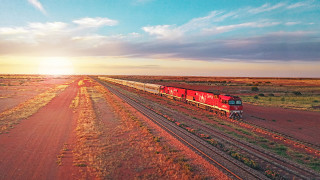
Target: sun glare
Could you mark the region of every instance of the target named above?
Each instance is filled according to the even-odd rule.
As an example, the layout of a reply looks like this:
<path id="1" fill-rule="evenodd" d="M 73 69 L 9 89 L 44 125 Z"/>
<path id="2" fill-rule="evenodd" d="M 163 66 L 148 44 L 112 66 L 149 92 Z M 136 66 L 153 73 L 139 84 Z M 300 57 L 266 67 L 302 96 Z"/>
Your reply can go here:
<path id="1" fill-rule="evenodd" d="M 39 74 L 56 75 L 68 75 L 73 74 L 73 70 L 74 71 L 72 62 L 68 59 L 63 57 L 54 57 L 50 58 L 47 58 L 40 61 L 39 66 L 38 72 Z"/>

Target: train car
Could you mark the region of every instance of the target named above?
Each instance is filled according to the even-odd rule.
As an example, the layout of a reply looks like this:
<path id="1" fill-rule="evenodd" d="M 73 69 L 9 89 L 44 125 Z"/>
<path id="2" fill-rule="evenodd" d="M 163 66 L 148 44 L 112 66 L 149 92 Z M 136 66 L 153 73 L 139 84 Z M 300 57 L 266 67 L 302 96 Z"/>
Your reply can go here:
<path id="1" fill-rule="evenodd" d="M 144 90 L 151 93 L 155 94 L 159 94 L 162 86 L 161 85 L 153 84 L 145 83 L 144 86 L 145 84 L 145 89 Z"/>
<path id="2" fill-rule="evenodd" d="M 127 86 L 127 81 L 126 80 L 122 80 L 121 83 L 123 85 Z"/>
<path id="3" fill-rule="evenodd" d="M 135 82 L 133 81 L 126 81 L 126 85 L 133 88 L 135 87 L 134 84 L 135 86 Z"/>
<path id="4" fill-rule="evenodd" d="M 122 80 L 120 79 L 116 79 L 118 80 L 112 81 L 118 84 L 122 84 Z"/>
<path id="5" fill-rule="evenodd" d="M 214 95 L 211 93 L 203 92 L 201 91 L 187 90 L 187 94 L 186 99 L 192 101 L 193 101 L 204 104 L 213 106 Z"/>
<path id="6" fill-rule="evenodd" d="M 181 100 L 185 100 L 187 92 L 187 90 L 182 88 L 178 88 L 174 87 L 164 86 L 161 91 L 161 93 L 167 95 L 167 96 L 172 98 L 175 99 Z"/>
<path id="7" fill-rule="evenodd" d="M 134 88 L 144 91 L 145 87 L 145 84 L 140 82 L 135 82 L 134 87 Z"/>
<path id="8" fill-rule="evenodd" d="M 238 96 L 225 95 L 221 95 L 219 96 L 220 102 L 219 100 L 218 106 L 223 113 L 225 113 L 221 115 L 224 115 L 230 118 L 237 119 L 238 119 L 242 118 L 243 108 L 242 102 L 241 98 L 237 97 Z"/>
<path id="9" fill-rule="evenodd" d="M 187 90 L 186 100 L 191 104 L 195 104 L 199 107 L 204 108 L 202 109 L 212 110 L 212 108 L 216 108 L 216 106 L 214 104 L 214 95 L 213 93 L 209 93 L 200 91 L 191 90 Z"/>

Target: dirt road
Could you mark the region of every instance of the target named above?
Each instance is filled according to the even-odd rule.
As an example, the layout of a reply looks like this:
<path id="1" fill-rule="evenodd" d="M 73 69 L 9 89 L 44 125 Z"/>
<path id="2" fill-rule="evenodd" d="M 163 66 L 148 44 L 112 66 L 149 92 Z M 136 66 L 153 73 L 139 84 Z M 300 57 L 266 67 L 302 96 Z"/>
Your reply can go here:
<path id="1" fill-rule="evenodd" d="M 8 133 L 0 135 L 0 179 L 70 179 L 76 172 L 63 173 L 59 172 L 59 167 L 57 163 L 57 156 L 61 151 L 65 143 L 69 141 L 72 136 L 73 130 L 75 127 L 75 123 L 73 119 L 73 113 L 69 106 L 72 100 L 76 95 L 78 89 L 77 82 L 79 81 L 76 81 L 54 98 L 52 101 L 29 118 L 23 121 Z"/>

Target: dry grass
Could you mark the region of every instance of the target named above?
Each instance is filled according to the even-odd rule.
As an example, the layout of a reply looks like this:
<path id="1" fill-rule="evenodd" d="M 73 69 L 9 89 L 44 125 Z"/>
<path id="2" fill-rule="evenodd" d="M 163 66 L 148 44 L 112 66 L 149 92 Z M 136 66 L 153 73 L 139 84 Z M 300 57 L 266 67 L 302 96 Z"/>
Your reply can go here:
<path id="1" fill-rule="evenodd" d="M 208 174 L 212 178 L 217 178 L 228 179 L 226 175 L 215 169 L 210 169 L 210 173 L 204 173 L 205 175 L 201 174 L 198 164 L 197 167 L 179 151 L 175 150 L 177 148 L 164 141 L 160 135 L 159 137 L 157 132 L 149 128 L 133 108 L 129 108 L 117 97 L 101 86 L 94 86 L 102 95 L 103 93 L 104 98 L 120 118 L 121 125 L 118 125 L 117 128 L 109 129 L 119 136 L 111 139 L 104 158 L 108 158 L 107 169 L 113 169 L 105 176 L 108 178 L 112 177 L 121 178 L 125 178 L 121 175 L 121 171 L 125 170 L 130 173 L 127 177 L 131 179 L 135 178 L 144 179 L 205 179 Z M 119 159 L 115 157 L 122 157 Z M 117 165 L 116 169 L 114 165 Z"/>
<path id="2" fill-rule="evenodd" d="M 161 137 L 154 136 L 151 132 L 136 115 L 125 107 L 115 96 L 99 85 L 94 88 L 84 86 L 85 84 L 79 83 L 81 87 L 77 96 L 69 107 L 75 108 L 75 112 L 77 113 L 76 144 L 73 150 L 74 158 L 74 165 L 86 169 L 81 173 L 85 173 L 82 177 L 94 177 L 100 179 L 201 179 L 206 178 L 196 171 L 196 167 L 189 163 L 189 160 L 183 155 L 162 142 Z M 100 116 L 102 111 L 106 111 L 110 115 L 104 116 Z"/>
<path id="3" fill-rule="evenodd" d="M 25 119 L 29 117 L 35 113 L 42 107 L 49 103 L 56 95 L 65 89 L 69 85 L 60 85 L 45 92 L 38 95 L 33 98 L 21 103 L 15 107 L 0 113 L 0 134 L 6 132 L 8 132 L 10 128 L 11 129 L 23 119 Z"/>
<path id="4" fill-rule="evenodd" d="M 65 155 L 69 149 L 68 148 L 68 144 L 65 143 L 63 146 L 63 148 L 61 150 L 59 155 L 57 155 L 57 161 L 56 161 L 59 166 L 63 165 L 62 164 L 62 158 L 66 157 L 65 156 Z"/>
<path id="5" fill-rule="evenodd" d="M 102 133 L 99 128 L 100 124 L 96 120 L 95 112 L 92 107 L 92 103 L 86 87 L 81 87 L 80 90 L 75 98 L 71 103 L 70 107 L 76 108 L 77 116 L 77 121 L 76 134 L 77 138 L 75 146 L 73 150 L 74 158 L 74 165 L 80 167 L 87 167 L 88 172 L 91 174 L 95 174 L 98 178 L 100 173 L 96 172 L 100 169 L 96 165 L 97 160 L 97 156 L 101 153 L 102 147 L 100 142 L 99 137 Z M 81 173 L 86 173 L 85 171 Z M 79 83 L 80 85 L 84 84 Z"/>
<path id="6" fill-rule="evenodd" d="M 286 108 L 303 110 L 316 111 L 320 111 L 320 109 L 314 108 L 315 107 L 320 106 L 320 96 L 319 95 L 315 95 L 311 96 L 279 96 L 275 97 L 265 96 L 262 97 L 257 95 L 255 99 L 254 96 L 243 96 L 242 99 L 247 102 L 249 102 L 255 104 L 266 106 L 277 107 L 282 107 Z"/>

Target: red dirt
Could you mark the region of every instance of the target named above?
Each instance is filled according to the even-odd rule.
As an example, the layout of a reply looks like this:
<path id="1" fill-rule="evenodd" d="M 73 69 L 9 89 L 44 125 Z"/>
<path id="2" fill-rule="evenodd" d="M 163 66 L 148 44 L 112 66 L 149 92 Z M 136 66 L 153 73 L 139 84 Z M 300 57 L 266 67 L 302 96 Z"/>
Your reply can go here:
<path id="1" fill-rule="evenodd" d="M 13 86 L 0 86 L 0 112 L 4 111 L 8 109 L 12 108 L 20 103 L 21 103 L 28 100 L 45 91 L 56 86 L 57 85 L 65 83 L 71 80 L 68 78 L 60 79 L 49 77 L 41 79 L 27 79 L 28 75 L 23 79 L 0 79 L 0 83 L 5 84 L 9 83 Z M 22 81 L 26 81 L 22 84 L 16 83 L 13 82 L 19 82 L 19 80 Z"/>
<path id="2" fill-rule="evenodd" d="M 78 88 L 77 87 L 77 82 L 72 84 L 64 91 L 55 97 L 52 101 L 29 118 L 24 120 L 7 134 L 0 134 L 0 179 L 69 179 L 77 177 L 78 173 L 76 167 L 63 167 L 70 171 L 67 173 L 59 172 L 59 167 L 57 163 L 57 156 L 61 153 L 64 143 L 68 143 L 72 138 L 73 130 L 75 126 L 75 122 L 73 120 L 73 113 L 69 106 L 72 100 L 75 96 Z"/>
<path id="3" fill-rule="evenodd" d="M 250 122 L 257 124 L 270 129 L 273 129 L 279 132 L 295 137 L 295 138 L 310 142 L 315 144 L 320 145 L 319 139 L 320 135 L 320 112 L 313 112 L 303 111 L 273 107 L 265 107 L 248 104 L 244 104 L 244 120 Z"/>

